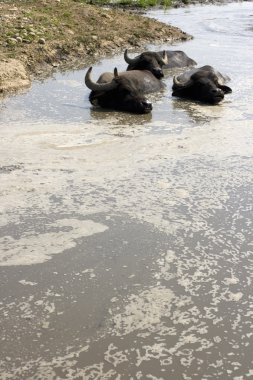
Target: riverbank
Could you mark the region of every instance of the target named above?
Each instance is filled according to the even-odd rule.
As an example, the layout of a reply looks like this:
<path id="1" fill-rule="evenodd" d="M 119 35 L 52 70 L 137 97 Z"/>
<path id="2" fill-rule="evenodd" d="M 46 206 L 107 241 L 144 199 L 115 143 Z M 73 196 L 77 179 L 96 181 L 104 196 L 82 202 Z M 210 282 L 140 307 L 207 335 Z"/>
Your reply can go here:
<path id="1" fill-rule="evenodd" d="M 147 43 L 156 42 L 170 42 L 190 39 L 191 37 L 180 29 L 148 18 L 129 10 L 104 8 L 73 1 L 74 0 L 60 0 L 48 1 L 44 0 L 34 1 L 17 0 L 10 2 L 1 2 L 0 7 L 0 19 L 1 23 L 0 34 L 0 93 L 7 93 L 30 85 L 32 79 L 49 75 L 52 71 L 84 66 L 94 62 L 99 58 L 122 51 L 126 48 L 143 48 Z"/>

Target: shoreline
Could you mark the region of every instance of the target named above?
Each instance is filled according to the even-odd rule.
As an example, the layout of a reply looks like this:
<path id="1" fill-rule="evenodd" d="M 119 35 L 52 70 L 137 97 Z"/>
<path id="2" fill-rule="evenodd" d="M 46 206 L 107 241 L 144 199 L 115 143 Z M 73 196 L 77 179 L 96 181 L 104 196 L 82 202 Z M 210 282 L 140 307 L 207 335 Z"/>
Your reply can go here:
<path id="1" fill-rule="evenodd" d="M 166 43 L 171 44 L 177 41 L 187 41 L 193 37 L 177 27 L 146 17 L 144 13 L 147 9 L 129 6 L 98 6 L 75 2 L 71 0 L 55 0 L 51 2 L 44 0 L 35 1 L 15 0 L 11 3 L 0 3 L 1 18 L 0 41 L 0 97 L 8 96 L 21 90 L 29 88 L 34 79 L 44 79 L 50 76 L 56 71 L 63 71 L 81 68 L 93 64 L 102 58 L 123 52 L 126 48 L 130 50 L 143 49 L 150 43 Z M 190 1 L 174 0 L 171 6 L 175 8 L 199 4 L 208 5 L 210 1 L 202 0 Z M 219 4 L 230 3 L 230 0 L 213 0 L 211 4 Z"/>
<path id="2" fill-rule="evenodd" d="M 120 8 L 114 9 L 78 3 L 67 0 L 56 1 L 45 7 L 49 3 L 41 0 L 35 5 L 31 1 L 28 6 L 24 0 L 10 4 L 2 3 L 0 7 L 2 24 L 0 50 L 0 95 L 8 95 L 30 86 L 33 79 L 42 79 L 48 77 L 56 70 L 64 71 L 70 69 L 83 67 L 94 63 L 101 58 L 122 52 L 126 49 L 144 48 L 147 44 L 155 42 L 166 42 L 170 44 L 176 41 L 188 40 L 193 37 L 178 28 L 141 15 L 133 11 Z M 56 16 L 51 18 L 52 13 Z M 71 7 L 71 12 L 67 10 Z"/>

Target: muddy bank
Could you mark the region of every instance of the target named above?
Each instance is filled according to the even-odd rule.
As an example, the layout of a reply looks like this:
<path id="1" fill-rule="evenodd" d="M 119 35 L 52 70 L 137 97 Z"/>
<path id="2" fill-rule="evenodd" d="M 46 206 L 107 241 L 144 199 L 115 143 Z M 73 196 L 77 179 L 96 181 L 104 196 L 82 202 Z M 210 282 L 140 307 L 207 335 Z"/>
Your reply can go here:
<path id="1" fill-rule="evenodd" d="M 179 29 L 137 14 L 130 10 L 109 9 L 67 0 L 49 2 L 45 0 L 35 1 L 26 1 L 22 0 L 4 3 L 0 5 L 1 22 L 0 39 L 0 59 L 1 63 L 0 78 L 0 92 L 4 93 L 24 87 L 35 77 L 49 75 L 54 69 L 66 69 L 72 67 L 78 67 L 95 62 L 98 58 L 121 51 L 127 48 L 134 48 L 143 47 L 148 43 L 157 41 L 170 43 L 173 41 L 186 40 L 192 37 Z M 24 81 L 18 80 L 16 67 L 20 67 Z"/>

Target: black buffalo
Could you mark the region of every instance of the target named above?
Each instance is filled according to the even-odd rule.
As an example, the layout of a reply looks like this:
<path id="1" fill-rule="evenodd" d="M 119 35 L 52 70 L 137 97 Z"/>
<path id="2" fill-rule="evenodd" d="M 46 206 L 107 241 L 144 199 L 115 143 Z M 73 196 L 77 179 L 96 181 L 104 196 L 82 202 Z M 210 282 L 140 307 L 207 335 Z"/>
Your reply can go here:
<path id="1" fill-rule="evenodd" d="M 124 58 L 126 62 L 127 63 L 128 63 L 127 71 L 134 70 L 146 70 L 151 72 L 155 77 L 159 79 L 163 77 L 164 75 L 162 68 L 162 67 L 168 63 L 166 53 L 165 51 L 160 54 L 155 52 L 145 52 L 141 54 L 134 58 L 130 58 L 126 49 L 124 53 Z"/>
<path id="2" fill-rule="evenodd" d="M 145 94 L 161 90 L 164 86 L 162 82 L 158 79 L 150 72 L 145 70 L 143 71 L 135 70 L 118 73 L 116 68 L 113 73 L 107 72 L 102 74 L 95 83 L 91 78 L 91 73 L 92 67 L 90 67 L 87 72 L 85 78 L 85 84 L 91 91 L 89 98 L 91 104 L 105 108 L 142 114 L 151 112 L 152 108 L 152 104 L 145 99 Z"/>
<path id="3" fill-rule="evenodd" d="M 223 75 L 210 66 L 207 65 L 200 68 L 193 69 L 188 71 L 173 78 L 173 85 L 172 89 L 173 91 L 172 95 L 183 98 L 191 99 L 207 103 L 217 104 L 223 100 L 225 94 L 233 92 L 231 88 L 225 85 L 226 81 L 230 79 Z"/>
<path id="4" fill-rule="evenodd" d="M 172 51 L 166 50 L 166 53 L 168 62 L 164 67 L 164 68 L 169 69 L 178 68 L 191 67 L 197 65 L 197 62 L 191 58 L 187 56 L 187 54 L 182 51 L 176 50 L 177 51 Z M 158 53 L 161 54 L 161 52 Z"/>
<path id="5" fill-rule="evenodd" d="M 125 60 L 128 65 L 127 70 L 147 70 L 153 73 L 157 78 L 161 78 L 164 76 L 163 69 L 180 68 L 192 66 L 196 65 L 195 61 L 187 56 L 183 51 L 170 51 L 166 50 L 157 52 L 148 51 L 143 53 L 139 55 L 134 58 L 130 58 L 126 49 L 123 56 Z"/>

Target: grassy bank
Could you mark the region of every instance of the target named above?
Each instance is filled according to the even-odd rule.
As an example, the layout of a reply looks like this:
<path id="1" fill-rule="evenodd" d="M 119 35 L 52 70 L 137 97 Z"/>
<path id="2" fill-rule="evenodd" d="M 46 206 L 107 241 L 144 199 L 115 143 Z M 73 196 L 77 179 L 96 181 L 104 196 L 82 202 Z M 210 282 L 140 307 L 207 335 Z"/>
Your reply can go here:
<path id="1" fill-rule="evenodd" d="M 90 63 L 103 56 L 129 48 L 140 48 L 151 42 L 168 42 L 168 46 L 172 41 L 188 39 L 188 35 L 179 29 L 142 16 L 133 11 L 116 8 L 111 8 L 88 4 L 86 1 L 74 0 L 14 0 L 10 1 L 1 1 L 0 6 L 0 63 L 5 61 L 4 71 L 12 59 L 16 59 L 23 64 L 25 69 L 31 77 L 47 73 L 56 68 L 74 67 Z M 0 69 L 0 89 L 3 81 L 3 74 Z"/>

